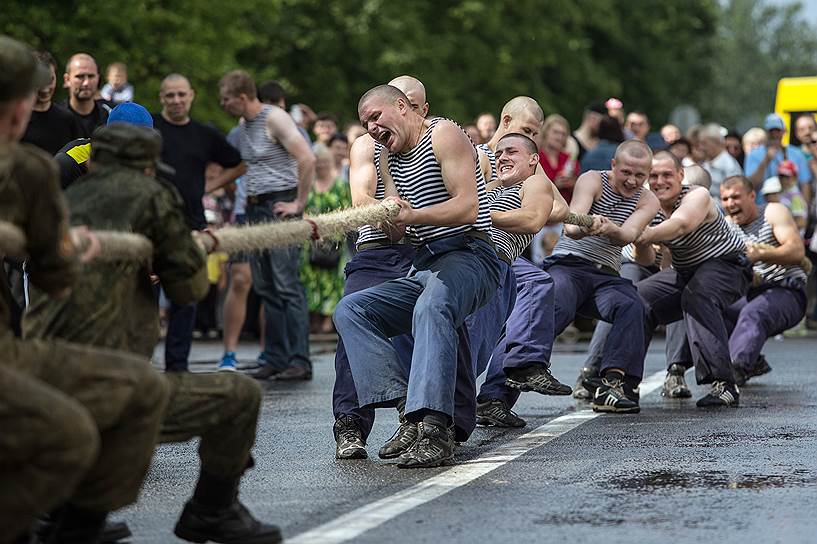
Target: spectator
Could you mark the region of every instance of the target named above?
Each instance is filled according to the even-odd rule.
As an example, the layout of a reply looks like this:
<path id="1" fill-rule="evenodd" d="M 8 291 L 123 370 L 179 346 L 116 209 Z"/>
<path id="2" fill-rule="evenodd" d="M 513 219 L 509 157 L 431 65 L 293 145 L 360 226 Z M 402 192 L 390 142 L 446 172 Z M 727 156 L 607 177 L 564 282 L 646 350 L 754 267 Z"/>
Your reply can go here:
<path id="1" fill-rule="evenodd" d="M 345 134 L 350 147 L 356 139 L 361 136 L 367 133 L 360 123 L 356 122 L 351 122 L 346 127 Z"/>
<path id="2" fill-rule="evenodd" d="M 101 97 L 115 105 L 126 102 L 130 102 L 134 100 L 134 86 L 128 82 L 127 66 L 123 63 L 119 62 L 115 62 L 108 66 L 107 71 L 107 82 L 103 87 L 101 91 Z"/>
<path id="3" fill-rule="evenodd" d="M 191 229 L 201 230 L 207 227 L 202 201 L 204 194 L 215 190 L 231 182 L 244 173 L 246 168 L 237 149 L 230 145 L 221 133 L 214 128 L 191 119 L 190 112 L 195 96 L 195 92 L 186 77 L 179 74 L 170 74 L 162 81 L 159 96 L 162 107 L 160 114 L 154 114 L 154 126 L 162 135 L 162 161 L 175 168 L 175 173 L 169 180 L 175 186 L 182 198 L 186 222 Z M 181 306 L 171 302 L 168 315 L 168 327 L 165 345 L 165 371 L 182 371 L 187 370 L 196 310 L 195 304 Z M 207 165 L 213 161 L 224 168 L 219 175 L 207 180 L 205 176 Z"/>
<path id="4" fill-rule="evenodd" d="M 543 127 L 541 139 L 542 144 L 539 153 L 540 163 L 546 174 L 554 183 L 566 201 L 570 202 L 572 196 L 573 188 L 578 172 L 578 164 L 570 156 L 566 149 L 570 129 L 567 120 L 559 114 L 552 114 L 546 118 Z"/>
<path id="5" fill-rule="evenodd" d="M 777 173 L 782 189 L 779 202 L 786 206 L 790 211 L 800 232 L 801 236 L 804 235 L 807 219 L 807 203 L 800 190 L 798 183 L 798 167 L 792 160 L 785 160 L 780 162 L 777 168 Z"/>
<path id="6" fill-rule="evenodd" d="M 745 160 L 745 154 L 743 150 L 741 136 L 735 130 L 730 130 L 725 137 L 725 143 L 726 151 L 742 166 Z"/>
<path id="7" fill-rule="evenodd" d="M 806 160 L 810 160 L 814 157 L 811 149 L 810 142 L 812 135 L 817 129 L 817 123 L 812 114 L 806 114 L 798 117 L 795 123 L 795 135 L 800 145 L 800 149 L 806 157 Z"/>
<path id="8" fill-rule="evenodd" d="M 672 124 L 666 124 L 660 129 L 660 134 L 663 139 L 668 146 L 682 138 L 682 134 L 680 130 L 676 125 Z"/>
<path id="9" fill-rule="evenodd" d="M 482 141 L 480 133 L 475 124 L 466 124 L 463 128 L 466 133 L 474 144 L 477 145 Z"/>
<path id="10" fill-rule="evenodd" d="M 650 129 L 649 119 L 645 113 L 638 111 L 633 111 L 628 114 L 626 118 L 625 129 L 631 133 L 633 138 L 641 141 L 646 142 Z"/>
<path id="11" fill-rule="evenodd" d="M 705 159 L 701 165 L 711 176 L 710 194 L 719 202 L 720 196 L 720 185 L 726 178 L 743 174 L 741 167 L 735 159 L 726 151 L 725 144 L 724 129 L 716 123 L 711 123 L 702 127 L 699 136 Z"/>
<path id="12" fill-rule="evenodd" d="M 80 128 L 80 137 L 90 138 L 94 130 L 98 127 L 106 124 L 108 114 L 112 108 L 108 102 L 94 99 L 99 85 L 99 72 L 96 62 L 92 56 L 84 53 L 77 53 L 69 58 L 64 75 L 64 87 L 69 91 L 69 97 L 66 103 L 67 108 L 75 117 Z"/>
<path id="13" fill-rule="evenodd" d="M 53 56 L 47 51 L 33 53 L 39 63 L 47 67 L 50 74 L 50 79 L 48 84 L 37 91 L 30 120 L 21 141 L 29 143 L 42 149 L 51 155 L 55 155 L 64 145 L 73 140 L 80 137 L 80 128 L 74 116 L 65 108 L 52 102 L 56 86 L 56 62 Z"/>
<path id="14" fill-rule="evenodd" d="M 813 131 L 803 145 L 808 147 L 810 154 L 810 158 L 808 161 L 808 165 L 812 175 L 812 189 L 811 193 L 812 197 L 811 203 L 812 217 L 817 218 L 817 138 L 817 128 Z"/>
<path id="15" fill-rule="evenodd" d="M 314 145 L 321 144 L 328 147 L 330 138 L 337 133 L 338 126 L 336 117 L 329 113 L 319 113 L 312 129 L 314 136 L 316 137 Z"/>
<path id="16" fill-rule="evenodd" d="M 625 121 L 623 106 L 624 108 L 622 101 L 614 97 L 610 97 L 604 104 L 607 109 L 607 114 L 617 120 L 623 128 Z"/>
<path id="17" fill-rule="evenodd" d="M 682 137 L 677 140 L 669 144 L 669 151 L 685 164 L 689 163 L 691 166 L 692 162 L 690 157 L 692 146 L 686 138 Z"/>
<path id="18" fill-rule="evenodd" d="M 598 129 L 598 143 L 596 147 L 586 153 L 581 161 L 581 173 L 591 170 L 607 170 L 611 168 L 611 162 L 615 154 L 616 149 L 620 143 L 624 141 L 624 136 L 620 125 L 618 121 L 608 115 L 604 114 L 601 118 Z"/>
<path id="19" fill-rule="evenodd" d="M 485 112 L 479 115 L 475 122 L 476 127 L 479 133 L 480 141 L 476 141 L 473 143 L 478 144 L 488 142 L 492 137 L 496 131 L 497 127 L 497 119 L 490 113 Z"/>
<path id="20" fill-rule="evenodd" d="M 199 302 L 196 310 L 195 327 L 193 333 L 193 338 L 200 338 L 217 339 L 219 334 L 217 312 L 220 295 L 226 288 L 226 265 L 229 257 L 225 252 L 215 251 L 207 255 L 207 274 L 209 286 L 208 292 L 204 299 Z M 204 198 L 204 213 L 208 228 L 213 229 L 220 228 L 223 224 L 217 199 L 208 194 Z"/>
<path id="21" fill-rule="evenodd" d="M 601 136 L 599 135 L 601 119 L 607 115 L 607 110 L 602 102 L 597 102 L 587 105 L 584 110 L 582 121 L 579 127 L 573 133 L 573 139 L 576 141 L 578 148 L 577 160 L 581 162 L 587 152 L 594 150 L 599 143 Z"/>
<path id="22" fill-rule="evenodd" d="M 684 167 L 696 164 L 701 165 L 705 162 L 706 156 L 700 135 L 701 131 L 703 127 L 700 125 L 694 125 L 688 129 L 686 138 L 690 143 L 691 147 L 687 163 L 682 163 Z"/>
<path id="23" fill-rule="evenodd" d="M 776 173 L 779 165 L 783 161 L 791 161 L 795 164 L 802 195 L 809 202 L 811 197 L 811 189 L 810 185 L 811 175 L 806 159 L 801 150 L 794 146 L 782 146 L 782 139 L 786 129 L 784 121 L 779 115 L 772 113 L 767 116 L 764 122 L 764 129 L 768 135 L 766 144 L 751 151 L 747 156 L 744 169 L 747 176 L 756 188 L 760 186 L 764 180 Z"/>
<path id="24" fill-rule="evenodd" d="M 766 202 L 772 202 L 779 203 L 781 198 L 782 190 L 782 185 L 778 176 L 774 176 L 765 180 L 762 186 L 761 192 Z"/>
<path id="25" fill-rule="evenodd" d="M 330 138 L 328 147 L 333 156 L 335 169 L 339 178 L 348 183 L 349 181 L 349 145 L 346 136 L 341 133 L 337 133 Z"/>
<path id="26" fill-rule="evenodd" d="M 258 89 L 258 98 L 262 103 L 277 106 L 286 111 L 286 100 L 287 96 L 283 87 L 277 82 L 273 80 L 269 80 L 262 84 Z M 308 131 L 296 122 L 299 131 L 305 139 L 308 144 L 312 144 Z M 297 111 L 302 111 L 300 106 Z"/>
<path id="27" fill-rule="evenodd" d="M 343 295 L 344 282 L 342 257 L 343 253 L 343 245 L 338 242 L 327 240 L 322 240 L 307 244 L 302 255 L 301 275 L 306 291 L 312 332 L 329 333 L 333 331 L 332 317 L 335 307 Z M 321 143 L 314 146 L 316 177 L 309 194 L 305 215 L 316 215 L 351 206 L 351 195 L 348 183 L 338 175 L 332 151 Z"/>
<path id="28" fill-rule="evenodd" d="M 745 158 L 755 149 L 764 145 L 765 145 L 767 138 L 766 132 L 762 129 L 758 127 L 752 127 L 743 136 L 741 141 L 744 155 L 744 166 L 745 164 Z"/>
<path id="29" fill-rule="evenodd" d="M 315 157 L 298 131 L 293 118 L 281 109 L 258 101 L 255 83 L 245 71 L 235 70 L 225 75 L 219 82 L 220 104 L 228 113 L 245 120 L 239 127 L 240 150 L 249 168 L 241 180 L 247 195 L 246 217 L 250 223 L 273 222 L 292 217 L 299 217 L 303 212 L 314 176 Z M 274 249 L 250 256 L 254 292 L 263 300 L 265 316 L 265 348 L 259 359 L 260 369 L 252 375 L 260 380 L 274 376 L 279 380 L 310 380 L 312 376 L 308 337 L 308 310 L 304 291 L 299 274 L 300 250 L 296 247 Z"/>

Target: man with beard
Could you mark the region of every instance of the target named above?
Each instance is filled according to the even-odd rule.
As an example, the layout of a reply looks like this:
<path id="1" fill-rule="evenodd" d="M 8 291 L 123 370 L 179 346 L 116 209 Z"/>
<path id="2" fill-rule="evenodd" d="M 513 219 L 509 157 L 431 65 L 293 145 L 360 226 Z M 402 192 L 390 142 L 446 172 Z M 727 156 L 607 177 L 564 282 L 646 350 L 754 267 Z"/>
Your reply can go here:
<path id="1" fill-rule="evenodd" d="M 99 85 L 99 73 L 97 64 L 93 57 L 85 53 L 78 53 L 71 56 L 66 65 L 66 69 L 63 76 L 64 86 L 69 92 L 69 98 L 65 105 L 74 116 L 80 128 L 80 136 L 89 138 L 96 128 L 105 124 L 112 107 L 107 101 L 94 99 Z"/>

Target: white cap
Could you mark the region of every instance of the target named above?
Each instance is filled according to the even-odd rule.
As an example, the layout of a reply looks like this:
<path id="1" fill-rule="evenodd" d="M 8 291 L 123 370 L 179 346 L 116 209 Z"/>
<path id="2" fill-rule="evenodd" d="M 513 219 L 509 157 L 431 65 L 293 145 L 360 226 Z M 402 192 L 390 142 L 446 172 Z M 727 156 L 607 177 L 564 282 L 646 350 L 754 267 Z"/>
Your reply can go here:
<path id="1" fill-rule="evenodd" d="M 782 186 L 780 180 L 776 175 L 765 180 L 762 187 L 761 192 L 764 195 L 782 192 Z"/>

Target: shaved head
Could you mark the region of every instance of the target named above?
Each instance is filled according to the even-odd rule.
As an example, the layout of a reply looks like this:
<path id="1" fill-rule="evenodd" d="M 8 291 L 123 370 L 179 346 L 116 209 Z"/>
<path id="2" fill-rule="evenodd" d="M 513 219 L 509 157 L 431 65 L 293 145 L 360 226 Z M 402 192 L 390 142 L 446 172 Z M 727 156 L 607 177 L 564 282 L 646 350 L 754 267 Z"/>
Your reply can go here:
<path id="1" fill-rule="evenodd" d="M 543 111 L 537 102 L 532 98 L 525 96 L 517 96 L 506 103 L 501 112 L 501 117 L 509 116 L 512 118 L 518 118 L 524 115 L 532 115 L 540 124 L 544 123 L 545 117 Z"/>
<path id="2" fill-rule="evenodd" d="M 192 88 L 189 81 L 186 77 L 178 73 L 174 73 L 167 76 L 162 80 L 160 88 L 160 92 L 163 92 L 168 85 L 179 84 L 186 84 L 187 88 Z"/>
<path id="3" fill-rule="evenodd" d="M 629 140 L 620 144 L 617 148 L 615 154 L 615 160 L 620 160 L 622 155 L 626 155 L 634 159 L 639 160 L 646 159 L 652 162 L 653 155 L 651 149 L 644 142 L 637 140 Z"/>
<path id="4" fill-rule="evenodd" d="M 712 181 L 711 176 L 707 170 L 698 165 L 693 165 L 684 168 L 685 175 L 684 178 L 689 185 L 703 187 L 710 191 Z M 740 178 L 747 181 L 749 180 L 742 176 L 734 176 L 724 181 L 724 185 L 729 180 L 737 180 L 736 183 L 744 183 Z M 754 190 L 750 182 L 749 182 L 747 194 Z"/>
<path id="5" fill-rule="evenodd" d="M 90 55 L 86 53 L 76 53 L 70 57 L 66 64 L 65 72 L 70 74 L 73 66 L 79 65 L 82 63 L 92 63 L 94 67 L 98 67 L 97 66 L 95 59 Z M 97 73 L 99 68 L 96 68 Z"/>
<path id="6" fill-rule="evenodd" d="M 391 80 L 388 84 L 402 91 L 407 97 L 412 98 L 411 94 L 421 104 L 426 102 L 426 91 L 422 82 L 412 76 L 406 75 L 401 75 Z"/>
<path id="7" fill-rule="evenodd" d="M 538 147 L 536 143 L 532 139 L 527 136 L 523 134 L 517 133 L 507 133 L 498 141 L 501 142 L 512 139 L 519 141 L 522 145 L 529 153 L 534 154 L 538 154 Z"/>
<path id="8" fill-rule="evenodd" d="M 393 104 L 402 99 L 409 105 L 410 101 L 403 91 L 392 85 L 379 85 L 369 90 L 360 98 L 358 106 L 358 111 L 360 111 L 366 102 L 370 101 L 371 99 L 378 98 L 385 100 Z"/>

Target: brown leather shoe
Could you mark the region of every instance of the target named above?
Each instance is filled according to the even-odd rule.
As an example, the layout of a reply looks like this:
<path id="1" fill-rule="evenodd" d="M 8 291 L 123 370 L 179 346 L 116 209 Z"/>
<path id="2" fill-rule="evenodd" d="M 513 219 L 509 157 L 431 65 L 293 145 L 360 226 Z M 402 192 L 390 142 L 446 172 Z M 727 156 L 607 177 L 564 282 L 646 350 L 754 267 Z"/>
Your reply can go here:
<path id="1" fill-rule="evenodd" d="M 312 370 L 299 365 L 295 365 L 289 367 L 275 375 L 275 379 L 278 381 L 307 381 L 312 379 Z"/>
<path id="2" fill-rule="evenodd" d="M 255 371 L 248 374 L 255 379 L 264 380 L 268 379 L 274 376 L 278 375 L 282 372 L 280 369 L 276 368 L 269 364 L 265 364 Z"/>

